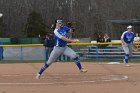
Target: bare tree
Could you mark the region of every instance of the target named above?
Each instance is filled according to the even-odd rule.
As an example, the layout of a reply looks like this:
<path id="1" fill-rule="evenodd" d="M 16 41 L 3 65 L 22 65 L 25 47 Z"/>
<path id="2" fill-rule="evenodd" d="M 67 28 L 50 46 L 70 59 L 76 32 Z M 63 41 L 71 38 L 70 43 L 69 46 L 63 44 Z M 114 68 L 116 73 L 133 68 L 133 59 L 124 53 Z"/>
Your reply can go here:
<path id="1" fill-rule="evenodd" d="M 95 34 L 98 33 L 102 32 L 106 32 L 106 26 L 107 20 L 118 19 L 134 19 L 139 18 L 140 12 L 139 14 L 140 8 L 139 9 L 140 4 L 140 0 L 0 0 L 0 11 L 4 13 L 4 22 L 6 25 L 6 31 L 5 35 L 9 35 L 9 37 L 15 36 L 18 37 L 22 37 L 23 33 L 22 30 L 24 25 L 25 25 L 28 15 L 34 10 L 40 14 L 42 16 L 43 20 L 47 27 L 47 31 L 52 23 L 55 19 L 62 19 L 66 22 L 70 21 L 77 22 L 77 29 L 75 33 L 74 37 L 90 37 L 95 40 Z M 120 34 L 123 29 L 124 31 L 124 27 L 121 26 L 111 25 L 113 29 L 112 30 L 109 34 L 115 39 L 120 39 Z M 117 33 L 116 32 L 117 28 L 118 30 Z"/>

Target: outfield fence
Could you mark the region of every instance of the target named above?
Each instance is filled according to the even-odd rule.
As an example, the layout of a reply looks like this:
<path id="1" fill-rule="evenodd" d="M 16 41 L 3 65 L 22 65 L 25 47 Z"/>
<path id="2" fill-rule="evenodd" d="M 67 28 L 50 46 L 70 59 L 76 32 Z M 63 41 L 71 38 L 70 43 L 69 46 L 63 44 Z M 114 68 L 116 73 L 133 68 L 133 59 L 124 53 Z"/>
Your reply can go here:
<path id="1" fill-rule="evenodd" d="M 123 60 L 124 56 L 124 52 L 121 45 L 121 42 L 110 42 L 108 43 L 69 43 L 68 46 L 69 46 L 76 51 L 79 55 L 81 59 L 81 61 L 85 61 L 100 62 L 109 61 L 114 62 L 118 61 L 121 62 Z M 9 44 L 11 45 L 0 45 L 1 48 L 3 48 L 3 51 L 0 51 L 0 59 L 3 60 L 36 60 L 46 60 L 46 48 L 42 45 L 44 44 L 17 44 L 13 45 Z M 136 51 L 138 52 L 133 52 L 133 55 L 132 60 L 136 61 L 140 60 L 140 51 Z M 71 61 L 71 59 L 63 55 L 59 57 L 58 60 L 63 61 Z M 140 49 L 140 42 L 135 42 Z"/>

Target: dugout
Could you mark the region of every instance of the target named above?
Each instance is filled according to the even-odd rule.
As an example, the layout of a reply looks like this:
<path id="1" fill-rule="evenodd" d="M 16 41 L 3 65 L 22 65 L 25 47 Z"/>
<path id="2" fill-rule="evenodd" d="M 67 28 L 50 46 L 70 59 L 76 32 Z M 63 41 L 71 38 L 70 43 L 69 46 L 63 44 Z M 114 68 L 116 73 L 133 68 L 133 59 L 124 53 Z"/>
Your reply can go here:
<path id="1" fill-rule="evenodd" d="M 116 40 L 120 39 L 121 34 L 125 31 L 127 26 L 130 25 L 134 26 L 133 27 L 133 32 L 136 32 L 134 33 L 139 32 L 140 32 L 139 29 L 140 31 L 140 26 L 139 28 L 140 24 L 140 19 L 128 19 L 124 20 L 107 20 L 106 25 L 106 34 L 107 32 L 112 39 L 116 39 Z"/>

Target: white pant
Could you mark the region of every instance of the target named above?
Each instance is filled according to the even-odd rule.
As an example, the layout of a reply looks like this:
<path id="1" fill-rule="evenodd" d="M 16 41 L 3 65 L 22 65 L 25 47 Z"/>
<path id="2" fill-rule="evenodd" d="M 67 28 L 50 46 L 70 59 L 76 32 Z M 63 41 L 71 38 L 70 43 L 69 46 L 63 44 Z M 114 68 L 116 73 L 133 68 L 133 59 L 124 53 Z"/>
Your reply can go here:
<path id="1" fill-rule="evenodd" d="M 79 56 L 72 50 L 72 49 L 67 46 L 66 47 L 62 47 L 54 46 L 54 49 L 53 49 L 47 62 L 48 66 L 49 65 L 56 61 L 57 58 L 62 54 L 63 54 L 73 59 Z"/>
<path id="2" fill-rule="evenodd" d="M 127 46 L 122 45 L 123 49 L 125 53 L 125 54 L 129 54 L 129 57 L 132 57 L 132 44 L 128 44 Z"/>

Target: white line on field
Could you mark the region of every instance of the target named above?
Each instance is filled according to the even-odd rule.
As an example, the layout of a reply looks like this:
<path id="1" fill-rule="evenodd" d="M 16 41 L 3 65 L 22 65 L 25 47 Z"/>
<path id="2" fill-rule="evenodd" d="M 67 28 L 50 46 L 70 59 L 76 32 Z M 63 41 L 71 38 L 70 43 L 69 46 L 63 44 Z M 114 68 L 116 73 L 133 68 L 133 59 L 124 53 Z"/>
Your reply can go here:
<path id="1" fill-rule="evenodd" d="M 79 82 L 60 82 L 46 83 L 21 83 L 23 82 L 17 83 L 0 83 L 0 85 L 49 85 L 62 84 L 74 84 L 87 83 L 92 83 L 97 81 L 81 81 Z"/>
<path id="2" fill-rule="evenodd" d="M 87 83 L 91 83 L 100 82 L 98 81 L 90 80 L 88 81 L 87 79 L 86 81 L 82 81 L 72 82 L 56 82 L 48 83 L 50 82 L 46 83 L 25 83 L 25 82 L 13 83 L 15 82 L 11 83 L 13 82 L 9 83 L 11 82 L 7 83 L 0 83 L 0 85 L 49 85 L 62 84 L 74 84 Z M 128 76 L 124 76 L 121 78 L 116 79 L 118 78 L 113 79 L 115 78 L 107 79 L 103 80 L 99 80 L 101 81 L 109 82 L 112 81 L 123 80 L 127 80 L 128 78 Z"/>

